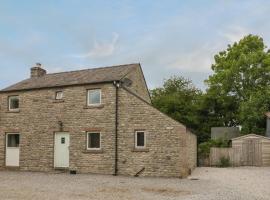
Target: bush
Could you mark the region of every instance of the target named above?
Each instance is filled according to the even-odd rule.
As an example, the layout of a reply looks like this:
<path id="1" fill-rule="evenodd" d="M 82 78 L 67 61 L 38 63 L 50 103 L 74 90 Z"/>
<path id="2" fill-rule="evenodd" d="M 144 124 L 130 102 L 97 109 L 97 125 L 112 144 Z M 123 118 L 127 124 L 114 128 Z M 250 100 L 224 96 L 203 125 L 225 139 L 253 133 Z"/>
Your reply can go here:
<path id="1" fill-rule="evenodd" d="M 218 139 L 214 140 L 212 139 L 208 141 L 203 143 L 199 144 L 198 149 L 198 153 L 200 157 L 205 158 L 209 157 L 211 147 L 216 147 L 225 148 L 230 146 L 229 144 L 229 140 Z"/>
<path id="2" fill-rule="evenodd" d="M 219 167 L 230 167 L 231 166 L 230 161 L 231 160 L 227 157 L 222 157 L 221 156 L 220 161 Z"/>

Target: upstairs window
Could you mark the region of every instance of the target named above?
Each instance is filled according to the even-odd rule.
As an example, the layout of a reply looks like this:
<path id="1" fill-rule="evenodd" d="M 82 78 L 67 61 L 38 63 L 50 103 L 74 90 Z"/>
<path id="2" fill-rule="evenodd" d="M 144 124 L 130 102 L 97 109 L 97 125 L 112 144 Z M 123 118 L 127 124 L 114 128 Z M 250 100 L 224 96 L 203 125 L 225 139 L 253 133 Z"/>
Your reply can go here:
<path id="1" fill-rule="evenodd" d="M 92 90 L 88 90 L 88 96 L 87 105 L 89 106 L 96 105 L 100 105 L 101 103 L 101 89 L 90 89 Z"/>
<path id="2" fill-rule="evenodd" d="M 57 91 L 55 94 L 55 99 L 58 100 L 62 100 L 63 98 L 63 91 Z"/>
<path id="3" fill-rule="evenodd" d="M 100 150 L 101 148 L 101 134 L 98 132 L 91 133 L 93 132 L 89 133 L 87 133 L 87 149 L 90 150 Z"/>
<path id="4" fill-rule="evenodd" d="M 10 111 L 19 110 L 19 96 L 10 96 L 8 102 L 9 100 L 9 107 L 8 107 Z"/>
<path id="5" fill-rule="evenodd" d="M 136 131 L 135 134 L 135 148 L 145 148 L 146 146 L 146 136 L 144 131 Z"/>

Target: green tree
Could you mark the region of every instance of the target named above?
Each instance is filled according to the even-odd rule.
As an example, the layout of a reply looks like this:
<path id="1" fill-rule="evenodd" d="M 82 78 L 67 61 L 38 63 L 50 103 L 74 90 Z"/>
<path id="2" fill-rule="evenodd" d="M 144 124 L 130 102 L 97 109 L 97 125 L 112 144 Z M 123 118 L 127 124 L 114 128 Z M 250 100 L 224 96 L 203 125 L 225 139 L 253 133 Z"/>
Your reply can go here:
<path id="1" fill-rule="evenodd" d="M 270 99 L 270 88 L 268 88 L 268 89 L 260 91 L 256 91 L 252 94 L 248 100 L 243 102 L 240 104 L 239 113 L 239 119 L 242 126 L 243 127 L 242 132 L 245 133 L 259 133 L 264 134 L 265 132 L 266 122 L 264 112 L 269 111 Z"/>
<path id="2" fill-rule="evenodd" d="M 150 91 L 152 102 L 155 107 L 170 116 L 174 119 L 184 124 L 195 132 L 200 128 L 200 116 L 198 115 L 198 111 L 202 95 L 202 91 L 198 89 L 193 85 L 191 81 L 182 77 L 174 76 L 164 82 L 163 86 Z"/>
<path id="3" fill-rule="evenodd" d="M 206 100 L 212 102 L 211 109 L 217 119 L 225 126 L 229 126 L 242 125 L 243 129 L 243 133 L 248 133 L 252 131 L 263 134 L 265 130 L 265 122 L 264 113 L 270 109 L 269 99 L 270 69 L 270 55 L 265 46 L 262 38 L 252 35 L 248 35 L 238 42 L 228 46 L 227 50 L 221 52 L 215 56 L 215 62 L 212 66 L 213 73 L 206 82 L 210 88 L 207 89 Z"/>

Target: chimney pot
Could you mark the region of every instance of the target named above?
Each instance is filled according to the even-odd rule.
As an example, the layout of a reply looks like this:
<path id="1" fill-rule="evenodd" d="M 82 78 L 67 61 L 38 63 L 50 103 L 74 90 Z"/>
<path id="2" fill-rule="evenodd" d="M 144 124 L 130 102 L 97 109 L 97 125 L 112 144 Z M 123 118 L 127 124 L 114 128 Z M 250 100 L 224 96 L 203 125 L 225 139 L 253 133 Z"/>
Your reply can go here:
<path id="1" fill-rule="evenodd" d="M 46 75 L 47 71 L 46 73 L 46 70 L 41 67 L 42 66 L 41 63 L 36 63 L 36 66 L 32 67 L 31 70 L 31 78 L 36 78 L 41 77 L 45 75 Z"/>

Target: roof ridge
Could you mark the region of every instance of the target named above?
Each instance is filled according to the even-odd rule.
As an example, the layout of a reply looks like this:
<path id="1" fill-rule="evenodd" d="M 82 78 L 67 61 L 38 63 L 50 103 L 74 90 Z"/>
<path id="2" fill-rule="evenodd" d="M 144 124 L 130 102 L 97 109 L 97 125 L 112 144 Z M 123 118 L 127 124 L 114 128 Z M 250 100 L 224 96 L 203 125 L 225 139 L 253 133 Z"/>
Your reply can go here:
<path id="1" fill-rule="evenodd" d="M 132 63 L 130 64 L 116 65 L 104 67 L 98 67 L 87 69 L 76 70 L 68 71 L 53 73 L 48 73 L 48 74 L 38 78 L 31 78 L 25 79 L 12 85 L 1 90 L 0 91 L 1 92 L 15 91 L 31 89 L 39 89 L 48 87 L 65 86 L 69 85 L 88 84 L 110 81 L 119 80 L 126 74 L 141 65 L 138 63 Z"/>
<path id="2" fill-rule="evenodd" d="M 109 68 L 120 67 L 134 65 L 138 65 L 141 63 L 132 63 L 128 64 L 114 65 L 111 66 L 99 67 L 97 67 L 91 68 L 78 70 L 74 70 L 59 72 L 54 73 L 50 73 L 46 74 L 47 75 L 45 76 L 50 75 L 60 74 L 67 73 L 79 72 L 84 71 L 94 70 L 103 69 Z"/>

